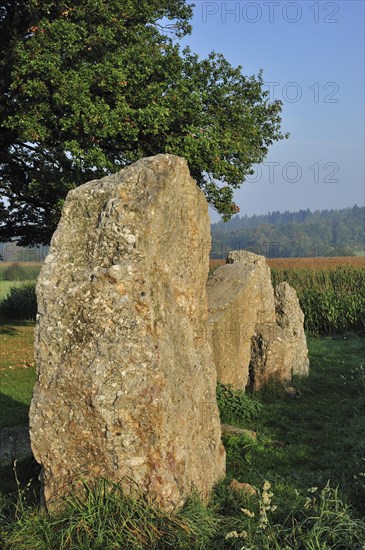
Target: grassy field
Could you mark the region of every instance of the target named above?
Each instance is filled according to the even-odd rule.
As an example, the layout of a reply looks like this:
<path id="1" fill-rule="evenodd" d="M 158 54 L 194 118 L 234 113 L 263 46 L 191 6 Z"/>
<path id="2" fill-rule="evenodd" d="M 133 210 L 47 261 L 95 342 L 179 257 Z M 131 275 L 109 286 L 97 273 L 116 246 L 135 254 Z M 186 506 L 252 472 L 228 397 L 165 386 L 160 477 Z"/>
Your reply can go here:
<path id="1" fill-rule="evenodd" d="M 29 507 L 23 497 L 18 499 L 16 509 L 11 504 L 10 497 L 0 496 L 0 526 L 3 530 L 2 547 L 9 550 L 108 549 L 193 549 L 312 550 L 364 550 L 365 522 L 361 519 L 365 514 L 365 369 L 363 359 L 365 355 L 365 339 L 350 334 L 342 337 L 308 338 L 311 366 L 309 378 L 295 381 L 296 397 L 291 397 L 278 384 L 270 384 L 266 389 L 251 396 L 241 395 L 236 399 L 218 397 L 222 421 L 255 431 L 256 440 L 244 435 L 224 436 L 227 455 L 227 478 L 216 489 L 207 508 L 194 497 L 177 515 L 160 512 L 145 500 L 130 499 L 118 488 L 102 482 L 93 490 L 85 489 L 85 499 L 71 499 L 62 515 L 45 515 L 33 505 Z M 35 376 L 32 352 L 33 328 L 30 324 L 1 326 L 0 381 L 0 403 L 2 427 L 25 423 Z M 229 485 L 232 478 L 256 487 L 257 495 L 252 497 L 231 489 Z"/>
<path id="2" fill-rule="evenodd" d="M 265 478 L 275 480 L 277 496 L 285 501 L 296 489 L 302 491 L 309 487 L 324 487 L 328 480 L 333 487 L 338 486 L 352 506 L 365 516 L 365 495 L 359 474 L 365 470 L 365 362 L 365 338 L 347 335 L 346 337 L 309 338 L 310 374 L 306 379 L 293 381 L 298 391 L 296 397 L 287 396 L 278 385 L 272 384 L 252 397 L 261 403 L 262 409 L 255 419 L 245 423 L 245 427 L 258 432 L 258 440 L 248 446 L 246 460 L 242 460 L 236 452 L 231 454 L 228 469 L 256 486 Z"/>

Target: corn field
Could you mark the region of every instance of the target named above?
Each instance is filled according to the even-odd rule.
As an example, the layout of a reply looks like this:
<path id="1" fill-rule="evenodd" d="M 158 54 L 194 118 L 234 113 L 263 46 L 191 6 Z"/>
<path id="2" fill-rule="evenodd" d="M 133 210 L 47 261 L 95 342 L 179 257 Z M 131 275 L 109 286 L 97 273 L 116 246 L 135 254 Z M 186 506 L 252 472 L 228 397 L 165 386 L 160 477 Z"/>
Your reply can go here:
<path id="1" fill-rule="evenodd" d="M 307 333 L 315 335 L 326 335 L 339 334 L 351 331 L 361 334 L 365 334 L 365 269 L 348 266 L 341 266 L 334 269 L 326 269 L 320 270 L 311 268 L 299 269 L 271 268 L 272 278 L 274 286 L 283 281 L 287 281 L 297 292 L 301 307 L 305 316 L 305 329 Z"/>

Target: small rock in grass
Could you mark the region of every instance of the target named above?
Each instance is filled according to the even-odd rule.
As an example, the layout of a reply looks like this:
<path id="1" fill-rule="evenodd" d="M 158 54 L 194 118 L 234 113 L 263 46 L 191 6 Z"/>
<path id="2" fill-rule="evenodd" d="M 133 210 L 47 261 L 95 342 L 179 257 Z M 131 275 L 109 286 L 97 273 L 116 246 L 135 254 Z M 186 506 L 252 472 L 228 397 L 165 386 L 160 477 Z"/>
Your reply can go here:
<path id="1" fill-rule="evenodd" d="M 246 429 L 240 428 L 227 424 L 221 424 L 221 427 L 222 435 L 243 435 L 247 436 L 252 439 L 255 440 L 257 439 L 257 435 L 255 431 L 253 431 Z"/>
<path id="2" fill-rule="evenodd" d="M 285 386 L 285 392 L 288 396 L 293 397 L 297 397 L 297 398 L 301 396 L 301 392 L 296 388 L 293 386 Z"/>
<path id="3" fill-rule="evenodd" d="M 251 485 L 247 483 L 237 481 L 236 479 L 233 479 L 230 484 L 230 487 L 235 491 L 240 491 L 245 494 L 249 496 L 253 496 L 257 495 L 257 492 L 255 488 Z"/>

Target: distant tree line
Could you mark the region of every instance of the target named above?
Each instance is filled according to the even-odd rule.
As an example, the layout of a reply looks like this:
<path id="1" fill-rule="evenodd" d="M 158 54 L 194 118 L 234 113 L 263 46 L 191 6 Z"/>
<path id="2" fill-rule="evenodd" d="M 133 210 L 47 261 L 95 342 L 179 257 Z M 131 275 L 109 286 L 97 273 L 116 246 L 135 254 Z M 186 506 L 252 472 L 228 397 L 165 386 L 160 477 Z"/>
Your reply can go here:
<path id="1" fill-rule="evenodd" d="M 331 256 L 350 256 L 365 250 L 365 208 L 356 205 L 352 208 L 346 208 L 338 210 L 317 210 L 313 213 L 308 209 L 295 212 L 270 212 L 264 215 L 242 216 L 237 215 L 227 222 L 219 222 L 211 225 L 212 241 L 211 258 L 225 258 L 228 251 L 235 249 L 245 249 L 270 258 L 285 258 Z M 17 246 L 15 241 L 0 244 L 0 260 L 9 262 L 28 261 L 43 261 L 49 250 L 49 246 L 36 246 L 31 248 Z"/>
<path id="2" fill-rule="evenodd" d="M 219 222 L 212 225 L 212 258 L 224 258 L 228 250 L 239 249 L 249 250 L 270 258 L 287 257 L 291 258 L 300 257 L 333 256 L 353 255 L 365 250 L 365 208 L 356 206 L 335 210 L 317 210 L 313 213 L 308 209 L 295 212 L 270 212 L 264 215 L 242 216 L 237 215 L 227 222 Z"/>

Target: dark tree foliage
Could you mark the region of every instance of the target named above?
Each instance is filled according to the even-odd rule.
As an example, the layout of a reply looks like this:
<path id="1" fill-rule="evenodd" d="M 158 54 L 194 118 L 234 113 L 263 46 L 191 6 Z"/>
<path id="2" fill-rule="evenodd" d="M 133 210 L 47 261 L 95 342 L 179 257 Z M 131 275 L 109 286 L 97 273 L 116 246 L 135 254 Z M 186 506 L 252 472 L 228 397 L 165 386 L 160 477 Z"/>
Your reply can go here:
<path id="1" fill-rule="evenodd" d="M 143 157 L 161 153 L 173 153 L 186 158 L 193 176 L 211 204 L 227 220 L 237 209 L 232 200 L 233 192 L 253 170 L 252 166 L 265 158 L 270 144 L 285 137 L 280 130 L 281 102 L 270 103 L 267 92 L 263 91 L 262 75 L 247 77 L 242 75 L 242 67 L 233 68 L 221 54 L 212 53 L 202 61 L 188 49 L 180 50 L 176 40 L 190 32 L 191 7 L 183 0 L 86 0 L 72 1 L 10 0 L 2 3 L 0 10 L 0 191 L 4 201 L 0 208 L 0 241 L 16 238 L 21 245 L 48 244 L 58 221 L 63 201 L 69 190 L 87 181 L 116 171 Z"/>

